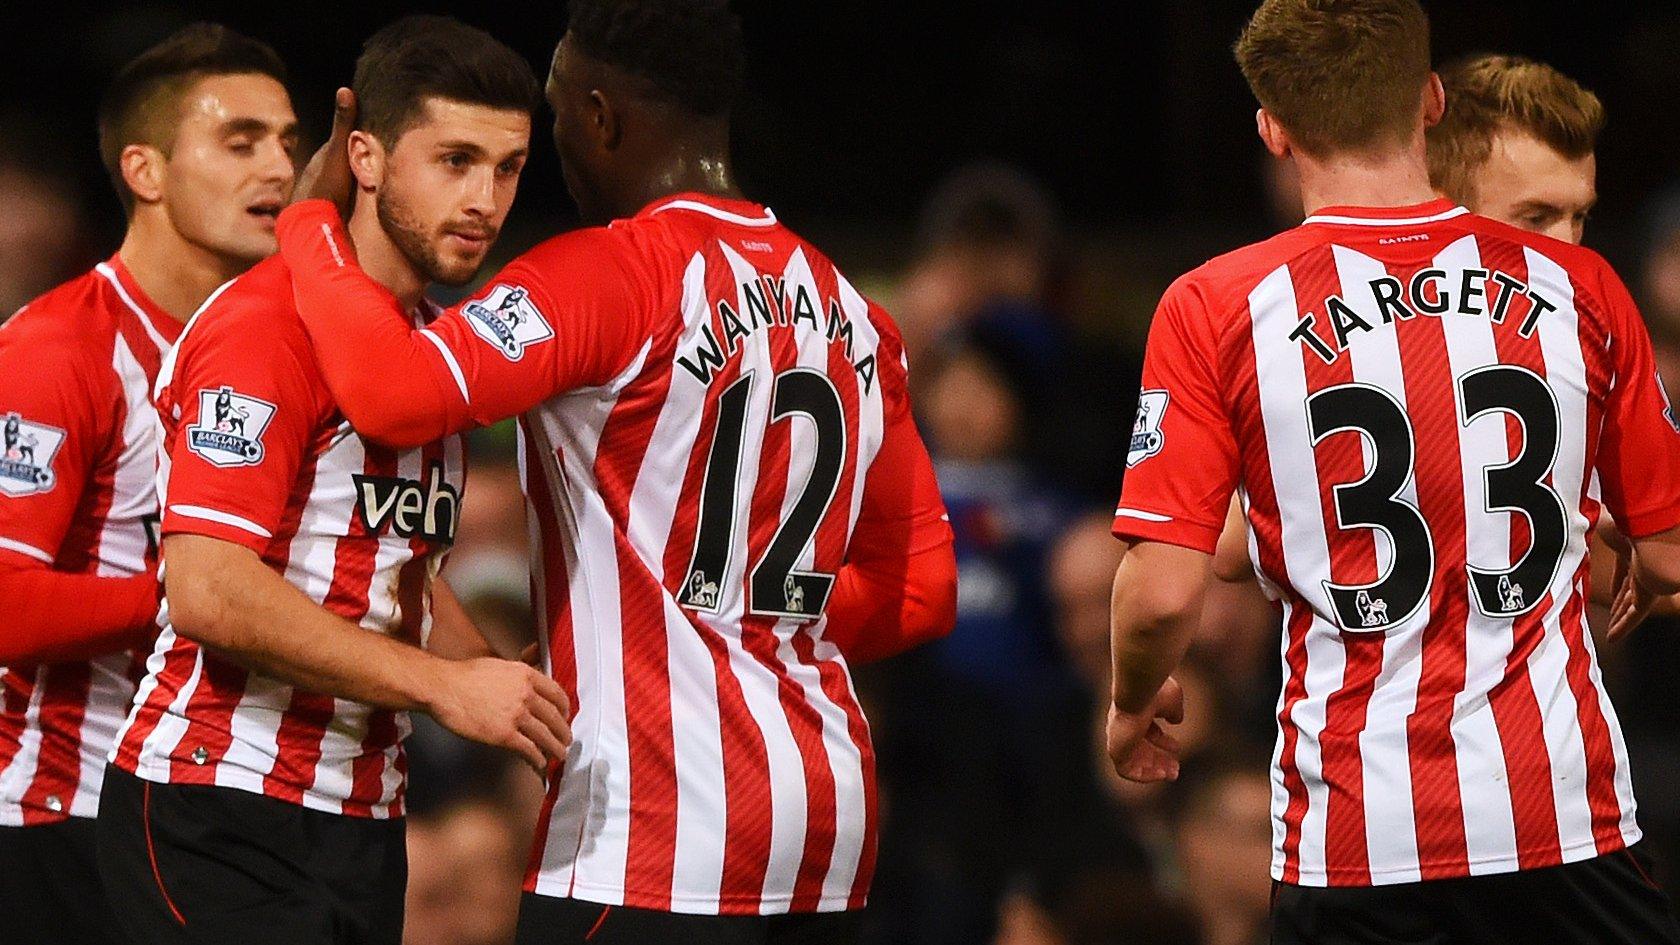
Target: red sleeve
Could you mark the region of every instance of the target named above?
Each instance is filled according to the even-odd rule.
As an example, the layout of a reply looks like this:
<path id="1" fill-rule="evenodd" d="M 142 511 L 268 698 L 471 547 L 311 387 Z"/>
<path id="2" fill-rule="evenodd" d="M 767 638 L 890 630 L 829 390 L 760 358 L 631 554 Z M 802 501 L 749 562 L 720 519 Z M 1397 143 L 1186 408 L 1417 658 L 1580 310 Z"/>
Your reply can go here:
<path id="1" fill-rule="evenodd" d="M 5 435 L 0 444 L 0 557 L 51 567 L 56 559 L 87 482 L 111 446 L 120 393 L 100 382 L 110 371 L 108 358 L 102 374 L 92 360 L 70 344 L 69 335 L 44 331 L 32 320 L 59 317 L 58 313 L 30 311 L 0 331 L 0 423 Z"/>
<path id="2" fill-rule="evenodd" d="M 1622 533 L 1631 538 L 1643 538 L 1680 525 L 1680 416 L 1665 392 L 1656 368 L 1649 334 L 1633 300 L 1621 281 L 1607 265 L 1602 267 L 1602 295 L 1615 331 L 1610 344 L 1615 366 L 1613 383 L 1606 401 L 1597 461 L 1603 499 Z"/>
<path id="3" fill-rule="evenodd" d="M 13 666 L 86 659 L 139 646 L 151 637 L 158 608 L 160 589 L 155 573 L 149 571 L 126 578 L 62 572 L 40 567 L 0 572 L 0 599 L 8 602 L 4 633 L 0 633 L 0 664 Z"/>
<path id="4" fill-rule="evenodd" d="M 174 408 L 179 410 L 170 439 L 162 534 L 198 534 L 229 541 L 264 554 L 276 532 L 301 468 L 327 412 L 325 399 L 306 366 L 311 355 L 302 331 L 284 324 L 285 312 L 242 311 L 242 301 L 223 296 L 216 307 L 201 313 L 179 347 L 169 393 Z"/>
<path id="5" fill-rule="evenodd" d="M 1185 278 L 1175 283 L 1161 300 L 1149 333 L 1138 412 L 1134 424 L 1122 494 L 1114 524 L 1115 535 L 1130 541 L 1157 541 L 1214 554 L 1240 470 L 1234 436 L 1219 393 L 1216 341 L 1203 289 Z"/>
<path id="6" fill-rule="evenodd" d="M 53 566 L 90 478 L 106 456 L 116 431 L 110 425 L 119 412 L 120 392 L 101 386 L 111 370 L 33 320 L 60 316 L 37 310 L 0 331 L 0 376 L 8 379 L 0 391 L 0 537 L 0 601 L 6 601 L 7 616 L 0 631 L 0 665 L 19 665 L 89 658 L 137 645 L 147 637 L 157 605 L 157 583 L 152 572 L 123 577 L 55 571 Z"/>
<path id="7" fill-rule="evenodd" d="M 912 419 L 899 353 L 882 350 L 883 382 L 885 425 L 882 444 L 868 470 L 858 519 L 827 610 L 826 636 L 851 660 L 860 663 L 886 658 L 949 633 L 955 621 L 956 572 L 953 535 L 928 453 Z"/>
<path id="8" fill-rule="evenodd" d="M 623 269 L 623 239 L 605 229 L 584 230 L 548 241 L 516 259 L 477 296 L 453 308 L 424 329 L 416 330 L 392 295 L 358 268 L 337 211 L 326 201 L 306 201 L 289 208 L 281 215 L 279 238 L 320 369 L 340 408 L 362 434 L 391 446 L 411 447 L 478 425 L 486 425 L 520 413 L 563 391 L 605 383 L 630 364 L 645 339 L 651 306 L 641 285 Z M 379 363 L 381 371 L 367 371 L 369 363 Z"/>

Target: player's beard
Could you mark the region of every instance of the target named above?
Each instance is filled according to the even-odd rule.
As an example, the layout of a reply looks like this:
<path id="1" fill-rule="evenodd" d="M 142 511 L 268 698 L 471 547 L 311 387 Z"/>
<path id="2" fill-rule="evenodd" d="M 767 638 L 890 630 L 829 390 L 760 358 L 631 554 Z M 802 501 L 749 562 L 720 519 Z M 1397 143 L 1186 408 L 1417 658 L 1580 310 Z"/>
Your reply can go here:
<path id="1" fill-rule="evenodd" d="M 471 282 L 483 260 L 444 262 L 438 251 L 438 241 L 431 238 L 425 228 L 416 221 L 406 205 L 396 198 L 389 187 L 378 190 L 376 201 L 377 218 L 383 230 L 403 255 L 430 282 L 450 286 L 459 286 Z"/>

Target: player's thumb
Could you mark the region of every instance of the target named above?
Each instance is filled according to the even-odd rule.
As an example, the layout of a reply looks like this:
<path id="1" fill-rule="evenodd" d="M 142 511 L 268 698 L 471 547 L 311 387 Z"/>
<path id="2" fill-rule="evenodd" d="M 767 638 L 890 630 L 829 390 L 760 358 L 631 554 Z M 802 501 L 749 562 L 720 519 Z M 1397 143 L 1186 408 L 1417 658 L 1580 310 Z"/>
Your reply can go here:
<path id="1" fill-rule="evenodd" d="M 1157 698 L 1156 715 L 1170 724 L 1177 724 L 1183 721 L 1184 713 L 1184 690 L 1176 678 L 1169 676 L 1164 683 Z"/>

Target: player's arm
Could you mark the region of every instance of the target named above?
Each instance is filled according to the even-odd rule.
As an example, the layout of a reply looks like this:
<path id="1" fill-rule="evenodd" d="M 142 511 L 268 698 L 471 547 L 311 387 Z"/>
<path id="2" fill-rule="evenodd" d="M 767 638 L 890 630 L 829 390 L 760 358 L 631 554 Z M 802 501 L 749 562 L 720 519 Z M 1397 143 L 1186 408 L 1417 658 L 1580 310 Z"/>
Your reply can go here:
<path id="1" fill-rule="evenodd" d="M 1657 372 L 1649 334 L 1628 291 L 1608 265 L 1601 268 L 1600 295 L 1613 321 L 1612 354 L 1615 360 L 1614 383 L 1606 401 L 1599 443 L 1598 469 L 1604 503 L 1631 549 L 1618 585 L 1609 636 L 1620 637 L 1639 623 L 1660 598 L 1680 592 L 1680 418 L 1663 389 Z"/>
<path id="2" fill-rule="evenodd" d="M 0 375 L 9 379 L 0 395 L 0 420 L 17 425 L 10 488 L 0 487 L 0 601 L 6 602 L 6 619 L 0 623 L 0 666 L 88 659 L 142 645 L 152 633 L 158 598 L 157 580 L 150 569 L 129 577 L 66 572 L 55 568 L 60 546 L 71 525 L 85 485 L 114 433 L 108 422 L 118 409 L 97 386 L 95 367 L 54 345 L 35 343 L 15 327 L 0 337 Z M 40 478 L 24 482 L 32 469 Z"/>
<path id="3" fill-rule="evenodd" d="M 492 279 L 487 293 L 454 307 L 424 329 L 416 329 L 396 298 L 359 268 L 338 212 L 328 200 L 307 200 L 285 209 L 277 228 L 281 252 L 290 268 L 298 308 L 308 329 L 317 364 L 340 409 L 360 434 L 391 447 L 412 448 L 449 434 L 514 416 L 565 390 L 608 380 L 633 359 L 646 306 L 638 304 L 638 289 L 601 245 L 600 231 L 574 234 L 525 254 Z M 564 303 L 549 294 L 548 285 L 564 286 Z"/>
<path id="4" fill-rule="evenodd" d="M 547 758 L 561 757 L 568 739 L 565 695 L 552 680 L 522 664 L 496 659 L 454 662 L 362 628 L 316 604 L 264 562 L 303 464 L 311 454 L 316 427 L 327 410 L 302 367 L 309 351 L 301 338 L 271 338 L 212 310 L 178 351 L 174 389 L 181 414 L 172 444 L 163 521 L 165 591 L 173 630 L 257 672 L 302 688 L 389 709 L 423 709 L 461 736 L 517 752 L 541 772 Z M 248 426 L 250 444 L 237 461 L 197 441 L 191 430 L 211 421 L 199 413 L 222 393 L 239 409 L 270 408 Z"/>
<path id="5" fill-rule="evenodd" d="M 828 622 L 824 633 L 854 665 L 884 659 L 948 634 L 955 623 L 957 574 L 952 535 L 929 456 L 903 398 L 888 423 L 881 447 L 868 471 L 857 524 L 827 609 Z"/>
<path id="6" fill-rule="evenodd" d="M 1182 720 L 1182 692 L 1170 675 L 1184 655 L 1197 628 L 1217 549 L 1227 528 L 1238 469 L 1235 442 L 1218 393 L 1215 340 L 1202 296 L 1194 284 L 1181 279 L 1166 294 L 1152 324 L 1147 348 L 1139 422 L 1113 530 L 1131 545 L 1116 574 L 1112 602 L 1113 675 L 1107 747 L 1121 777 L 1138 781 L 1173 779 L 1178 771 L 1177 744 L 1161 725 Z"/>

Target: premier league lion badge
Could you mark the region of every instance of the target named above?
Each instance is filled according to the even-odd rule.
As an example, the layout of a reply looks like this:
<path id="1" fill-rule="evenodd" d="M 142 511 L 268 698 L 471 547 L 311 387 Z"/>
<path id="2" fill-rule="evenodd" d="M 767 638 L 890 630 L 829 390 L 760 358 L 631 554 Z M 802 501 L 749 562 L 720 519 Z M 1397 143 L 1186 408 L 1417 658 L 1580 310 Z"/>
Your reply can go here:
<path id="1" fill-rule="evenodd" d="M 525 348 L 553 337 L 553 330 L 532 301 L 526 288 L 497 283 L 483 299 L 467 302 L 462 311 L 475 333 L 498 349 L 510 362 L 522 359 Z"/>
<path id="2" fill-rule="evenodd" d="M 237 393 L 226 385 L 217 390 L 199 390 L 200 409 L 198 422 L 186 429 L 189 449 L 214 465 L 224 467 L 255 465 L 261 462 L 264 454 L 261 437 L 274 415 L 277 407 L 262 400 Z"/>
<path id="3" fill-rule="evenodd" d="M 3 426 L 3 450 L 0 454 L 0 495 L 19 496 L 48 492 L 55 486 L 56 478 L 50 466 L 66 435 L 61 429 L 29 421 L 13 412 L 5 414 Z"/>
<path id="4" fill-rule="evenodd" d="M 1131 467 L 1160 452 L 1164 444 L 1164 436 L 1161 430 L 1162 421 L 1169 402 L 1169 393 L 1165 390 L 1143 390 L 1140 395 L 1138 410 L 1127 456 L 1127 466 Z"/>

